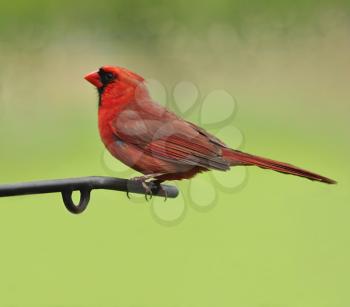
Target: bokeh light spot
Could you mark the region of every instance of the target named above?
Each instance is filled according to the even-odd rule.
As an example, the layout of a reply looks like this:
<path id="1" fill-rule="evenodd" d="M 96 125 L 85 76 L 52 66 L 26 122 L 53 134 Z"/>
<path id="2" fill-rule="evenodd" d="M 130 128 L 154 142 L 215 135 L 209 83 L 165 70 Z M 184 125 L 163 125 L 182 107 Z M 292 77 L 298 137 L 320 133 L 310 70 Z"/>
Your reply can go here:
<path id="1" fill-rule="evenodd" d="M 228 119 L 232 117 L 234 113 L 236 104 L 234 99 L 232 95 L 230 95 L 227 91 L 223 90 L 214 90 L 206 96 L 203 102 L 201 112 L 200 114 L 201 124 L 205 125 L 208 124 L 219 124 L 224 122 Z"/>
<path id="2" fill-rule="evenodd" d="M 185 113 L 191 109 L 195 104 L 198 98 L 199 94 L 199 92 L 197 88 L 193 83 L 185 81 L 184 81 L 177 83 L 175 87 L 173 92 L 174 102 L 178 108 L 182 113 Z"/>

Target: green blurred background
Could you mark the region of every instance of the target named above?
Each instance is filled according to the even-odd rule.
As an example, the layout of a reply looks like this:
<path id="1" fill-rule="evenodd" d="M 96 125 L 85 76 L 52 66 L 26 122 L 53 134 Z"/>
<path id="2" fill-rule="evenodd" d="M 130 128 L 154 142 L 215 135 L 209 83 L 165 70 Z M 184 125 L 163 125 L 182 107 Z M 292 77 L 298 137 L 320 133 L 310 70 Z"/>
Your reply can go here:
<path id="1" fill-rule="evenodd" d="M 246 184 L 234 193 L 218 192 L 214 208 L 203 212 L 193 209 L 191 203 L 185 202 L 185 217 L 174 224 L 159 223 L 152 215 L 152 205 L 141 201 L 131 202 L 121 193 L 104 191 L 94 192 L 90 208 L 82 216 L 72 216 L 64 210 L 59 195 L 37 196 L 0 199 L 0 306 L 131 306 L 173 307 L 240 306 L 345 307 L 350 305 L 349 283 L 350 179 L 348 159 L 350 154 L 349 133 L 350 89 L 350 1 L 280 0 L 193 1 L 14 1 L 0 3 L 0 97 L 1 183 L 40 179 L 113 174 L 104 163 L 104 152 L 96 128 L 97 95 L 92 87 L 83 80 L 83 75 L 107 63 L 127 67 L 147 77 L 161 81 L 169 93 L 177 82 L 187 80 L 197 85 L 202 96 L 220 87 L 235 96 L 239 108 L 233 123 L 245 135 L 244 150 L 304 166 L 338 180 L 338 186 L 328 186 L 251 167 Z M 180 201 L 181 197 L 163 204 L 168 208 Z"/>

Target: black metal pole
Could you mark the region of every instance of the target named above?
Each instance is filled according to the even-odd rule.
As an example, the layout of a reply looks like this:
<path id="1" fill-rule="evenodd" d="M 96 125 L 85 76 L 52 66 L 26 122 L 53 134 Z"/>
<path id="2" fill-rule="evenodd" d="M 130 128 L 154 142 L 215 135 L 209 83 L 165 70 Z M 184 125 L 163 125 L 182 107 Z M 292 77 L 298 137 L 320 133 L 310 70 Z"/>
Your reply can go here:
<path id="1" fill-rule="evenodd" d="M 110 177 L 93 176 L 91 177 L 71 178 L 67 179 L 47 180 L 29 182 L 12 184 L 0 185 L 0 197 L 15 196 L 33 194 L 58 193 L 62 193 L 63 200 L 66 207 L 70 212 L 75 214 L 83 212 L 86 208 L 90 199 L 90 191 L 97 189 L 102 189 L 120 191 L 131 193 L 145 194 L 145 189 L 141 182 L 136 180 L 132 180 Z M 179 194 L 177 187 L 166 185 L 156 185 L 149 182 L 149 187 L 151 190 L 151 196 L 162 196 L 166 198 L 175 198 Z M 72 199 L 72 195 L 73 191 L 80 191 L 81 196 L 79 204 L 75 205 Z"/>

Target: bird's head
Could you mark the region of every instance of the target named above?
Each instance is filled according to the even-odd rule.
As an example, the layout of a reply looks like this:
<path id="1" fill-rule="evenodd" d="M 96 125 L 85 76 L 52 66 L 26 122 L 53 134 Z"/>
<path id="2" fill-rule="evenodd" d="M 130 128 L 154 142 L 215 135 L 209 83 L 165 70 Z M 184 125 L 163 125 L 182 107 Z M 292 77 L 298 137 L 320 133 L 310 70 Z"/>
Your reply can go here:
<path id="1" fill-rule="evenodd" d="M 141 92 L 144 88 L 143 83 L 145 79 L 125 68 L 114 66 L 103 66 L 97 71 L 90 73 L 85 76 L 85 79 L 95 86 L 97 88 L 100 98 L 100 105 L 102 102 L 102 96 L 104 95 L 108 96 L 113 99 L 119 98 L 127 96 L 135 96 L 135 92 Z"/>

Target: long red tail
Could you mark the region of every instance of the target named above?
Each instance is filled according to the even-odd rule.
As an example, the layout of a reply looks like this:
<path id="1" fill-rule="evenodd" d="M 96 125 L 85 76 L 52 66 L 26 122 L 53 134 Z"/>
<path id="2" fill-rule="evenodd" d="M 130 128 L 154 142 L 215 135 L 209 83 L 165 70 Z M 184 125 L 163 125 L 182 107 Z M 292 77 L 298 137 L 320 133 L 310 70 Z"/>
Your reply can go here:
<path id="1" fill-rule="evenodd" d="M 312 180 L 323 182 L 329 184 L 334 184 L 337 182 L 328 178 L 294 166 L 286 163 L 276 161 L 235 150 L 227 149 L 223 149 L 223 157 L 230 161 L 232 165 L 254 165 L 265 169 L 269 169 L 283 173 L 303 177 Z"/>

